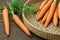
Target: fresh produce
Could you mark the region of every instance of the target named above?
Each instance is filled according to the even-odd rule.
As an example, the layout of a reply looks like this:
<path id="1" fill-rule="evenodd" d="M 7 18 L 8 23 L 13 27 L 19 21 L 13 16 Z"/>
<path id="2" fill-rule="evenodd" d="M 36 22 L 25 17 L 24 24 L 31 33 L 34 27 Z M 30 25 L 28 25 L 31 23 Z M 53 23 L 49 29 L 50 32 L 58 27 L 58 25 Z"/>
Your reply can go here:
<path id="1" fill-rule="evenodd" d="M 12 17 L 14 21 L 19 27 L 20 28 L 29 36 L 31 36 L 31 35 L 28 29 L 18 16 L 15 14 L 14 15 L 15 11 L 14 12 L 13 8 L 10 3 L 7 3 L 10 9 L 12 16 Z M 19 9 L 19 11 L 20 11 L 20 10 Z"/>
<path id="2" fill-rule="evenodd" d="M 39 11 L 37 12 L 36 17 L 36 19 L 39 14 L 40 12 L 40 9 L 41 11 L 46 4 L 47 2 L 47 0 L 44 0 L 39 7 Z"/>
<path id="3" fill-rule="evenodd" d="M 29 36 L 31 36 L 30 32 L 29 31 L 22 21 L 21 20 L 16 14 L 12 14 L 12 17 L 14 21 L 25 33 Z"/>
<path id="4" fill-rule="evenodd" d="M 46 5 L 47 1 L 48 0 L 44 0 L 41 4 L 39 8 L 41 11 L 42 9 L 45 5 Z"/>
<path id="5" fill-rule="evenodd" d="M 45 13 L 48 9 L 52 3 L 53 1 L 54 0 L 49 0 L 47 3 L 40 12 L 36 19 L 37 19 L 38 22 L 42 17 L 43 17 Z"/>
<path id="6" fill-rule="evenodd" d="M 4 8 L 1 4 L 0 9 L 1 10 Z"/>
<path id="7" fill-rule="evenodd" d="M 24 12 L 29 14 L 30 16 L 30 14 L 35 15 L 36 13 L 39 9 L 38 8 L 34 8 L 32 5 L 28 5 L 24 7 L 23 10 Z"/>
<path id="8" fill-rule="evenodd" d="M 36 20 L 38 15 L 39 15 L 40 11 L 40 9 L 36 14 Z"/>
<path id="9" fill-rule="evenodd" d="M 23 4 L 23 0 L 19 0 L 19 2 L 16 0 L 12 0 L 11 6 L 12 6 L 14 12 L 18 14 L 19 15 L 21 15 L 22 11 Z"/>
<path id="10" fill-rule="evenodd" d="M 48 10 L 44 16 L 42 20 L 42 22 L 43 24 L 46 20 L 48 16 L 50 10 Z"/>
<path id="11" fill-rule="evenodd" d="M 54 25 L 57 26 L 58 22 L 58 10 L 57 7 L 54 14 L 53 21 Z"/>
<path id="12" fill-rule="evenodd" d="M 58 16 L 60 20 L 60 2 L 59 0 L 58 7 Z"/>
<path id="13" fill-rule="evenodd" d="M 18 25 L 19 28 L 21 28 L 28 36 L 31 36 L 29 29 L 26 26 L 22 21 L 19 16 L 23 15 L 21 14 L 22 13 L 22 9 L 23 9 L 23 12 L 28 13 L 29 15 L 35 15 L 36 14 L 35 18 L 36 17 L 36 20 L 39 22 L 40 19 L 43 19 L 40 21 L 45 24 L 46 27 L 49 25 L 50 22 L 52 21 L 53 18 L 53 23 L 56 26 L 58 25 L 58 18 L 60 19 L 60 1 L 59 0 L 44 0 L 42 2 L 38 9 L 38 7 L 34 7 L 34 5 L 27 5 L 24 8 L 22 4 L 23 4 L 23 0 L 19 0 L 19 2 L 17 0 L 11 0 L 11 3 L 10 2 L 9 3 L 7 2 L 8 5 L 10 10 L 7 9 L 5 6 L 0 6 L 0 10 L 2 10 L 3 23 L 4 22 L 5 31 L 8 37 L 10 35 L 10 22 L 9 22 L 9 11 L 12 16 L 13 21 L 16 23 L 16 25 Z M 2 9 L 3 9 L 3 10 Z M 37 13 L 37 14 L 36 13 Z M 18 15 L 19 15 L 19 16 Z"/>
<path id="14" fill-rule="evenodd" d="M 5 6 L 2 12 L 2 14 L 4 25 L 5 31 L 8 37 L 10 35 L 10 31 L 9 26 L 10 28 L 9 21 L 9 17 L 8 10 Z"/>
<path id="15" fill-rule="evenodd" d="M 51 21 L 55 11 L 56 7 L 56 1 L 53 1 L 52 5 L 51 5 L 49 14 L 48 15 L 47 19 L 45 23 L 46 28 L 50 22 Z"/>

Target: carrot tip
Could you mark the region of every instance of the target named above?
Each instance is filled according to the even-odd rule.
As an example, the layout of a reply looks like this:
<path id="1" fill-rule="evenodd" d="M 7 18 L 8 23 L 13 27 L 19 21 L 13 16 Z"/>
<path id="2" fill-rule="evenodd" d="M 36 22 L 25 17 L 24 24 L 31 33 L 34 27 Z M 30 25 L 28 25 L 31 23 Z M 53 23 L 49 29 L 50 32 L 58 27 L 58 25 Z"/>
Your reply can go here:
<path id="1" fill-rule="evenodd" d="M 38 21 L 39 21 L 39 19 L 35 19 Z"/>
<path id="2" fill-rule="evenodd" d="M 47 25 L 44 26 L 47 27 Z"/>
<path id="3" fill-rule="evenodd" d="M 8 33 L 7 31 L 6 34 L 9 38 L 10 34 L 9 31 Z"/>
<path id="4" fill-rule="evenodd" d="M 6 33 L 7 37 L 11 36 L 8 34 L 7 34 Z"/>
<path id="5" fill-rule="evenodd" d="M 30 34 L 27 36 L 31 37 L 33 35 Z"/>
<path id="6" fill-rule="evenodd" d="M 30 32 L 25 34 L 28 36 L 31 37 L 32 36 Z"/>
<path id="7" fill-rule="evenodd" d="M 40 22 L 43 24 L 43 21 Z"/>
<path id="8" fill-rule="evenodd" d="M 56 23 L 55 26 L 57 26 Z"/>
<path id="9" fill-rule="evenodd" d="M 44 23 L 43 20 L 40 22 Z"/>

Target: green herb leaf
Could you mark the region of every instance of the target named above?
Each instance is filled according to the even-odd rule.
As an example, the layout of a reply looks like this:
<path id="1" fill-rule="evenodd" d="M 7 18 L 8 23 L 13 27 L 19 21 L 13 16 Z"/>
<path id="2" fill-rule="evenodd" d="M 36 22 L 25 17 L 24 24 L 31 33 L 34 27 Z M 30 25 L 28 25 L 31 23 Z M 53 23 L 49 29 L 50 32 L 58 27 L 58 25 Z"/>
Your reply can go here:
<path id="1" fill-rule="evenodd" d="M 30 14 L 34 14 L 32 15 L 36 14 L 36 12 L 40 9 L 36 8 L 32 7 L 34 6 L 25 6 L 23 9 L 24 12 Z"/>
<path id="2" fill-rule="evenodd" d="M 0 9 L 1 10 L 4 8 L 1 4 Z"/>
<path id="3" fill-rule="evenodd" d="M 16 13 L 22 13 L 22 6 L 23 0 L 19 0 L 19 2 L 16 0 L 12 0 L 12 5 L 11 3 L 13 11 Z"/>

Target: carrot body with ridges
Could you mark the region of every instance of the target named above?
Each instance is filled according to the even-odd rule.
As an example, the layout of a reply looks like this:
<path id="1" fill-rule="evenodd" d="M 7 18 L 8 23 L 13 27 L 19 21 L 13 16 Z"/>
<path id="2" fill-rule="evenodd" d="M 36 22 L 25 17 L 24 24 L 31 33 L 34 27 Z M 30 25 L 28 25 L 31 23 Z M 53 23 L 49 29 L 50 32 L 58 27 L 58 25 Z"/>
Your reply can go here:
<path id="1" fill-rule="evenodd" d="M 37 19 L 38 22 L 41 18 L 42 18 L 45 13 L 49 8 L 51 5 L 53 1 L 54 0 L 49 0 L 42 10 L 40 12 L 36 19 Z"/>
<path id="2" fill-rule="evenodd" d="M 46 5 L 47 1 L 48 0 L 44 0 L 39 7 L 40 10 L 42 10 L 42 8 Z"/>
<path id="3" fill-rule="evenodd" d="M 45 23 L 46 28 L 50 22 L 51 21 L 54 14 L 54 12 L 56 8 L 56 2 L 54 1 L 51 6 L 50 9 L 50 10 L 49 14 Z"/>
<path id="4" fill-rule="evenodd" d="M 8 9 L 6 8 L 4 8 L 2 14 L 4 25 L 5 27 L 5 31 L 8 37 L 10 35 L 9 32 L 9 20 Z"/>
<path id="5" fill-rule="evenodd" d="M 16 14 L 13 14 L 12 17 L 14 21 L 25 33 L 29 36 L 31 36 L 30 32 L 29 31 L 22 21 L 21 20 Z"/>
<path id="6" fill-rule="evenodd" d="M 57 26 L 58 22 L 58 10 L 57 7 L 54 14 L 53 21 L 54 25 Z"/>
<path id="7" fill-rule="evenodd" d="M 31 36 L 30 32 L 23 22 L 21 20 L 15 13 L 14 15 L 15 11 L 14 12 L 13 8 L 10 3 L 9 1 L 9 3 L 7 2 L 8 5 L 10 9 L 12 16 L 12 18 L 14 21 L 19 27 L 20 28 L 29 36 Z"/>
<path id="8" fill-rule="evenodd" d="M 44 16 L 42 20 L 42 22 L 43 24 L 46 20 L 48 16 L 49 12 L 49 9 Z"/>
<path id="9" fill-rule="evenodd" d="M 36 17 L 36 19 L 39 14 L 40 12 L 40 9 L 41 11 L 46 4 L 47 2 L 47 0 L 44 0 L 39 7 L 39 11 L 37 12 Z"/>
<path id="10" fill-rule="evenodd" d="M 60 1 L 58 4 L 58 16 L 60 20 Z"/>
<path id="11" fill-rule="evenodd" d="M 40 11 L 41 10 L 39 10 L 36 15 L 36 19 L 38 15 L 39 15 Z"/>

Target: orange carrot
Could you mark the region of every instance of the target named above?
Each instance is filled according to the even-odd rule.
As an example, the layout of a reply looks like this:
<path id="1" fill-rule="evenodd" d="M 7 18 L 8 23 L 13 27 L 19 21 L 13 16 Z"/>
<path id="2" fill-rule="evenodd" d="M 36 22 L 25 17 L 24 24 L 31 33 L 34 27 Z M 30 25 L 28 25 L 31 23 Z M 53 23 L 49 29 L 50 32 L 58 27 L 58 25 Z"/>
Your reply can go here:
<path id="1" fill-rule="evenodd" d="M 58 22 L 58 11 L 56 7 L 56 10 L 54 14 L 53 21 L 54 25 L 57 26 Z"/>
<path id="2" fill-rule="evenodd" d="M 42 22 L 43 24 L 46 20 L 49 13 L 49 9 L 44 16 L 42 20 Z"/>
<path id="3" fill-rule="evenodd" d="M 39 7 L 40 10 L 38 11 L 36 15 L 36 19 L 39 14 L 40 12 L 41 9 L 42 11 L 42 8 L 46 5 L 47 1 L 48 0 L 44 0 L 40 6 Z"/>
<path id="4" fill-rule="evenodd" d="M 37 19 L 38 22 L 41 18 L 42 18 L 45 13 L 49 8 L 53 1 L 54 0 L 49 0 L 42 10 L 40 12 L 36 19 Z"/>
<path id="5" fill-rule="evenodd" d="M 58 16 L 60 20 L 60 1 L 58 4 Z"/>
<path id="6" fill-rule="evenodd" d="M 41 11 L 42 9 L 45 5 L 46 5 L 47 1 L 48 0 L 44 0 L 41 4 L 39 8 Z"/>
<path id="7" fill-rule="evenodd" d="M 56 1 L 54 1 L 51 6 L 50 9 L 50 10 L 49 14 L 45 23 L 46 28 L 52 19 L 54 12 L 56 8 Z"/>
<path id="8" fill-rule="evenodd" d="M 19 27 L 20 28 L 29 36 L 31 36 L 30 32 L 23 22 L 21 20 L 15 13 L 14 15 L 15 10 L 14 12 L 13 9 L 10 3 L 9 1 L 9 3 L 7 2 L 8 5 L 10 9 L 12 16 L 12 18 L 14 21 Z"/>
<path id="9" fill-rule="evenodd" d="M 16 14 L 13 14 L 12 17 L 14 21 L 25 33 L 29 36 L 31 36 L 30 32 L 29 31 L 22 21 L 21 20 Z"/>
<path id="10" fill-rule="evenodd" d="M 39 15 L 40 11 L 41 10 L 39 10 L 36 15 L 36 19 L 38 15 Z"/>
<path id="11" fill-rule="evenodd" d="M 5 33 L 6 31 L 7 36 L 9 36 L 9 20 L 8 9 L 6 8 L 4 8 L 2 12 L 3 20 L 5 28 Z"/>

